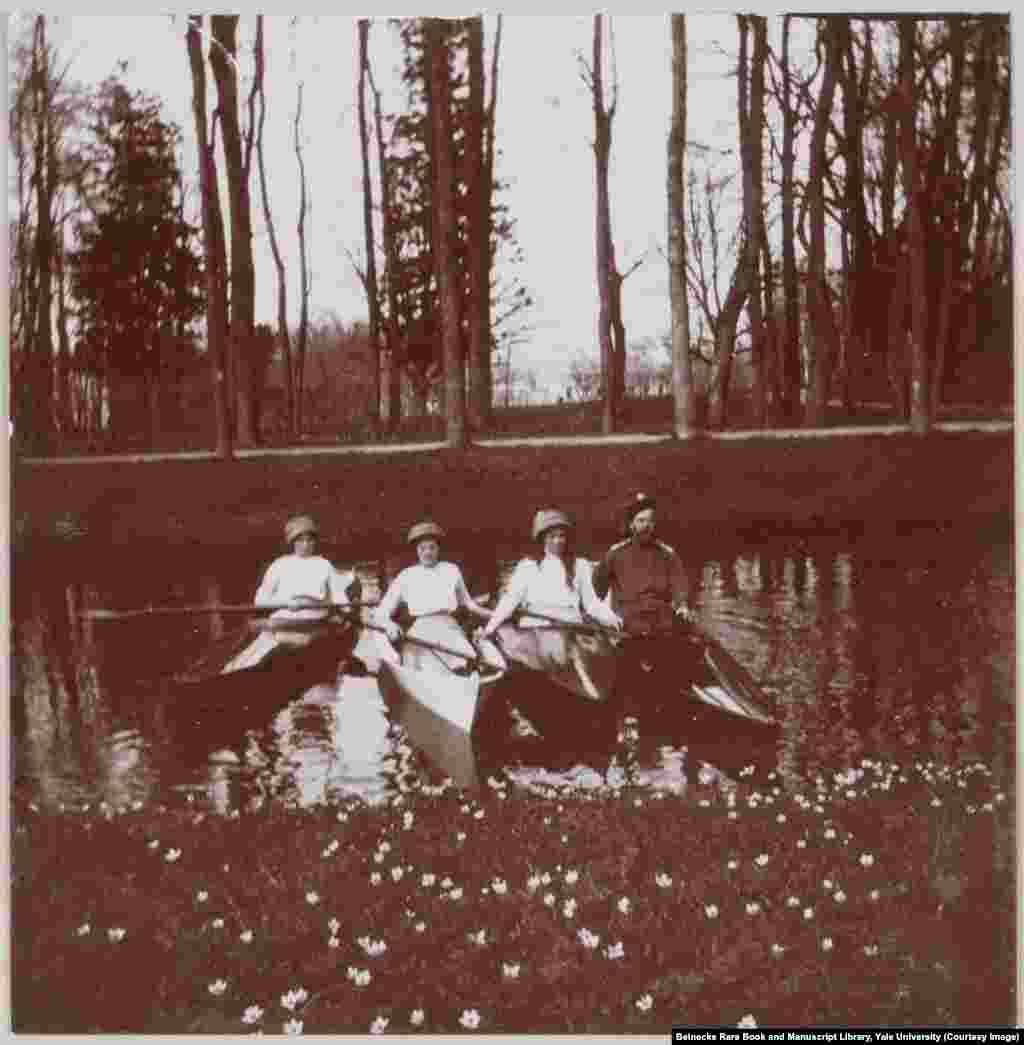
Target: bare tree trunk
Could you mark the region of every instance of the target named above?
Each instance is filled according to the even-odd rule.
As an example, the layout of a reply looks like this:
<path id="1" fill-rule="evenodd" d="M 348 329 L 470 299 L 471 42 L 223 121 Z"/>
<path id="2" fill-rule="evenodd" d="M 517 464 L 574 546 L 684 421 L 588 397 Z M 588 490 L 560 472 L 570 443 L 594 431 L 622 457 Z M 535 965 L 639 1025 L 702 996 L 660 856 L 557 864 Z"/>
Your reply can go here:
<path id="1" fill-rule="evenodd" d="M 597 279 L 599 298 L 598 329 L 603 390 L 602 433 L 608 434 L 614 433 L 618 412 L 613 360 L 614 352 L 611 324 L 612 269 L 613 265 L 610 206 L 608 181 L 611 143 L 611 126 L 616 106 L 614 87 L 611 105 L 605 105 L 602 66 L 602 14 L 594 14 L 593 21 L 592 65 L 589 73 L 595 124 L 595 138 L 594 142 L 596 198 L 595 228 Z"/>
<path id="2" fill-rule="evenodd" d="M 367 75 L 374 98 L 374 113 L 379 172 L 386 289 L 388 308 L 386 335 L 388 357 L 387 406 L 387 427 L 389 432 L 396 432 L 401 416 L 401 378 L 404 353 L 399 325 L 398 276 L 398 256 L 392 218 L 393 196 L 388 158 L 386 153 L 380 93 L 375 85 L 371 66 L 367 55 Z"/>
<path id="3" fill-rule="evenodd" d="M 289 438 L 294 437 L 297 412 L 290 336 L 287 319 L 287 289 L 286 270 L 280 250 L 270 207 L 266 178 L 263 145 L 265 114 L 263 15 L 258 15 L 257 20 L 255 59 L 254 88 L 259 99 L 259 119 L 256 146 L 264 218 L 277 273 L 277 315 L 278 337 L 282 351 L 285 385 L 287 418 L 286 433 Z"/>
<path id="4" fill-rule="evenodd" d="M 686 202 L 685 148 L 687 125 L 687 43 L 685 14 L 671 14 L 672 47 L 672 108 L 667 150 L 668 249 L 672 352 L 672 377 L 674 408 L 674 432 L 679 439 L 689 439 L 699 432 L 690 350 L 689 313 L 686 272 Z"/>
<path id="5" fill-rule="evenodd" d="M 825 196 L 826 140 L 829 131 L 839 56 L 839 42 L 834 17 L 819 20 L 819 32 L 823 34 L 826 54 L 823 80 L 817 103 L 810 152 L 808 187 L 810 230 L 810 247 L 808 255 L 808 274 L 807 299 L 813 347 L 812 385 L 805 413 L 805 423 L 809 428 L 824 424 L 834 353 L 834 325 L 831 301 L 826 272 L 825 249 Z"/>
<path id="6" fill-rule="evenodd" d="M 915 434 L 924 434 L 929 430 L 931 421 L 929 413 L 930 400 L 927 385 L 927 369 L 925 359 L 926 315 L 925 252 L 916 131 L 917 97 L 914 68 L 916 19 L 902 16 L 899 22 L 902 161 L 907 202 L 909 285 L 911 319 L 908 349 L 910 378 L 910 426 Z"/>
<path id="7" fill-rule="evenodd" d="M 357 86 L 358 112 L 362 174 L 364 232 L 366 255 L 366 290 L 368 301 L 369 323 L 369 340 L 371 345 L 373 402 L 369 419 L 374 433 L 378 432 L 380 424 L 381 382 L 381 328 L 379 295 L 376 272 L 376 256 L 373 221 L 373 202 L 369 158 L 369 132 L 367 123 L 365 97 L 368 62 L 368 43 L 370 23 L 367 18 L 358 19 L 359 47 L 359 70 Z"/>
<path id="8" fill-rule="evenodd" d="M 781 339 L 783 401 L 781 413 L 786 422 L 796 423 L 800 416 L 802 373 L 800 341 L 800 318 L 798 276 L 796 263 L 795 202 L 794 170 L 795 166 L 796 102 L 791 95 L 791 72 L 789 58 L 790 27 L 792 15 L 783 16 L 782 40 L 783 130 L 782 159 L 782 242 L 784 321 Z"/>
<path id="9" fill-rule="evenodd" d="M 252 250 L 252 234 L 250 200 L 248 184 L 249 166 L 243 159 L 239 114 L 236 35 L 239 15 L 211 15 L 212 43 L 209 56 L 216 83 L 228 188 L 231 237 L 230 266 L 230 343 L 237 422 L 237 438 L 244 444 L 252 444 L 258 441 L 253 422 L 250 398 L 249 351 L 252 344 L 255 322 L 255 279 Z"/>
<path id="10" fill-rule="evenodd" d="M 300 202 L 297 229 L 300 252 L 300 286 L 301 290 L 299 327 L 297 334 L 295 365 L 296 414 L 295 432 L 298 437 L 302 435 L 304 422 L 305 390 L 305 364 L 308 339 L 310 282 L 308 270 L 308 254 L 305 233 L 305 222 L 307 210 L 307 185 L 301 143 L 302 85 L 300 81 L 298 88 L 297 106 L 294 121 L 294 146 L 300 174 Z"/>
<path id="11" fill-rule="evenodd" d="M 438 19 L 425 19 L 425 28 L 429 61 L 429 88 L 431 100 L 431 167 L 436 215 L 434 253 L 441 309 L 446 429 L 446 442 L 452 449 L 467 446 L 465 371 L 462 346 L 460 284 L 457 266 L 455 235 L 456 209 L 454 194 L 455 173 L 453 168 L 449 78 L 449 48 L 444 24 Z"/>
<path id="12" fill-rule="evenodd" d="M 469 113 L 464 159 L 467 185 L 467 272 L 469 405 L 470 421 L 475 431 L 483 431 L 490 423 L 492 389 L 490 367 L 490 306 L 489 267 L 491 222 L 491 191 L 485 179 L 487 175 L 485 160 L 486 117 L 483 53 L 483 18 L 479 15 L 468 20 Z"/>
<path id="13" fill-rule="evenodd" d="M 221 214 L 213 140 L 208 139 L 206 121 L 206 80 L 200 38 L 203 15 L 189 15 L 186 39 L 193 84 L 193 112 L 199 156 L 207 304 L 207 352 L 213 382 L 218 455 L 227 460 L 233 457 L 233 437 L 230 408 L 232 393 L 227 365 L 227 336 L 228 330 L 225 273 L 226 266 L 223 221 Z"/>

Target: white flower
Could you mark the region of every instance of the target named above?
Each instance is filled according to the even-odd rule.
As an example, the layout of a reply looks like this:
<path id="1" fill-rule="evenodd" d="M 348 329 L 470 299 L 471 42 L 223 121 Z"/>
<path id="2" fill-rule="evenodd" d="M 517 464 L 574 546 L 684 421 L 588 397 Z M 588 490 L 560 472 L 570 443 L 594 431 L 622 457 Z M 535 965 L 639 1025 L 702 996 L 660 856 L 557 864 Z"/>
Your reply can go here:
<path id="1" fill-rule="evenodd" d="M 833 895 L 833 899 L 836 903 L 841 904 L 845 902 L 846 898 L 845 892 L 840 889 L 836 891 Z"/>
<path id="2" fill-rule="evenodd" d="M 803 912 L 803 916 L 805 920 L 813 920 L 814 916 L 813 908 L 809 907 L 805 907 Z"/>
<path id="3" fill-rule="evenodd" d="M 827 951 L 831 951 L 833 947 L 833 941 L 831 937 L 823 937 L 821 944 L 822 950 Z"/>
<path id="4" fill-rule="evenodd" d="M 250 1024 L 258 1022 L 264 1014 L 264 1010 L 259 1005 L 251 1005 L 245 1009 L 241 1019 L 243 1023 Z"/>
<path id="5" fill-rule="evenodd" d="M 581 928 L 576 935 L 583 946 L 590 949 L 595 949 L 599 946 L 600 940 L 600 936 L 591 932 L 589 929 Z"/>
<path id="6" fill-rule="evenodd" d="M 534 874 L 527 879 L 527 888 L 531 893 L 536 891 L 539 887 L 541 883 L 540 877 L 538 875 Z"/>
<path id="7" fill-rule="evenodd" d="M 426 929 L 426 923 L 422 920 L 416 922 L 414 926 L 414 930 L 418 933 L 422 934 Z"/>
<path id="8" fill-rule="evenodd" d="M 575 899 L 569 898 L 563 903 L 563 913 L 566 918 L 570 918 L 574 917 L 577 905 Z"/>
<path id="9" fill-rule="evenodd" d="M 871 901 L 877 901 L 880 897 L 880 891 L 876 888 L 870 891 L 868 895 Z"/>
<path id="10" fill-rule="evenodd" d="M 655 877 L 656 884 L 661 888 L 669 888 L 673 884 L 673 880 L 671 876 L 663 872 L 659 872 Z"/>
<path id="11" fill-rule="evenodd" d="M 328 928 L 332 935 L 337 933 L 340 928 L 340 921 L 336 917 L 332 917 L 327 924 Z"/>
<path id="12" fill-rule="evenodd" d="M 289 1011 L 293 1011 L 308 999 L 308 993 L 304 988 L 300 987 L 299 988 L 291 989 L 285 994 L 281 996 L 280 1001 L 281 1006 Z"/>
<path id="13" fill-rule="evenodd" d="M 196 901 L 199 903 L 205 903 L 207 900 L 209 895 L 206 890 L 201 890 L 196 893 Z"/>
<path id="14" fill-rule="evenodd" d="M 227 988 L 227 982 L 223 979 L 218 979 L 208 984 L 208 992 L 214 996 L 219 996 L 224 994 Z"/>
<path id="15" fill-rule="evenodd" d="M 91 931 L 91 925 L 88 923 L 84 923 L 76 929 L 76 935 L 81 936 L 88 935 Z"/>
<path id="16" fill-rule="evenodd" d="M 107 933 L 108 937 L 111 942 L 119 942 L 126 936 L 126 930 L 122 928 L 110 928 Z"/>
<path id="17" fill-rule="evenodd" d="M 792 908 L 799 907 L 801 902 L 799 898 L 792 895 L 787 898 L 786 902 L 786 906 Z"/>
<path id="18" fill-rule="evenodd" d="M 761 906 L 759 902 L 750 902 L 746 904 L 746 912 L 750 915 L 755 915 L 761 911 Z"/>
<path id="19" fill-rule="evenodd" d="M 467 837 L 466 832 L 462 831 L 458 831 L 456 835 L 456 841 L 460 843 L 465 841 L 466 837 Z"/>
<path id="20" fill-rule="evenodd" d="M 807 839 L 802 838 L 797 840 L 796 844 L 797 848 L 802 849 L 807 848 Z"/>
<path id="21" fill-rule="evenodd" d="M 379 864 L 383 863 L 386 855 L 382 852 L 375 852 L 373 855 L 373 859 L 375 863 Z"/>
<path id="22" fill-rule="evenodd" d="M 735 870 L 738 868 L 739 864 L 738 860 L 734 859 L 730 859 L 726 865 L 728 870 Z"/>
<path id="23" fill-rule="evenodd" d="M 605 949 L 605 955 L 610 960 L 616 960 L 624 957 L 624 947 L 622 942 L 619 941 Z"/>
<path id="24" fill-rule="evenodd" d="M 175 862 L 181 857 L 181 849 L 171 848 L 166 851 L 164 855 L 165 862 Z"/>
<path id="25" fill-rule="evenodd" d="M 147 847 L 150 849 L 155 849 L 159 848 L 160 843 L 159 839 L 154 839 L 147 843 Z"/>
<path id="26" fill-rule="evenodd" d="M 708 904 L 704 908 L 707 919 L 714 919 L 718 917 L 719 913 L 719 909 L 717 905 L 713 904 Z"/>
<path id="27" fill-rule="evenodd" d="M 520 973 L 520 963 L 510 963 L 502 962 L 502 972 L 504 977 L 507 978 L 513 979 L 518 977 Z"/>
<path id="28" fill-rule="evenodd" d="M 877 956 L 879 949 L 877 945 L 865 945 L 863 948 L 864 954 L 869 957 Z"/>
<path id="29" fill-rule="evenodd" d="M 479 820 L 484 818 L 485 814 L 483 809 L 478 809 L 473 815 L 475 819 Z"/>
<path id="30" fill-rule="evenodd" d="M 373 872 L 370 877 L 370 881 L 371 885 L 375 886 L 380 884 L 381 880 L 381 875 L 377 872 Z"/>
<path id="31" fill-rule="evenodd" d="M 211 924 L 212 928 L 217 929 L 222 929 L 224 926 L 224 919 L 221 917 L 217 917 L 211 920 Z"/>
<path id="32" fill-rule="evenodd" d="M 468 936 L 471 941 L 481 946 L 486 944 L 486 929 L 481 929 L 474 933 L 469 933 Z"/>
<path id="33" fill-rule="evenodd" d="M 768 864 L 770 859 L 767 854 L 763 853 L 756 857 L 754 862 L 760 867 L 764 867 Z"/>
<path id="34" fill-rule="evenodd" d="M 462 898 L 463 894 L 463 890 L 462 887 L 457 887 L 450 890 L 448 894 L 449 900 L 456 901 Z"/>
<path id="35" fill-rule="evenodd" d="M 743 1028 L 757 1028 L 758 1026 L 756 1020 L 752 1014 L 745 1014 L 738 1023 L 736 1027 Z"/>
<path id="36" fill-rule="evenodd" d="M 451 878 L 446 876 L 444 879 L 442 879 L 440 884 L 442 889 L 448 889 L 454 884 Z"/>
<path id="37" fill-rule="evenodd" d="M 552 879 L 549 872 L 544 872 L 540 877 L 541 883 L 545 885 L 549 885 Z"/>
<path id="38" fill-rule="evenodd" d="M 631 903 L 628 897 L 621 897 L 617 903 L 617 907 L 620 912 L 624 914 L 628 914 L 631 908 Z"/>
<path id="39" fill-rule="evenodd" d="M 786 948 L 778 943 L 773 943 L 771 947 L 771 952 L 774 957 L 781 957 L 784 953 Z"/>
<path id="40" fill-rule="evenodd" d="M 384 1033 L 389 1023 L 389 1019 L 379 1015 L 373 1022 L 370 1027 L 370 1033 L 376 1035 Z"/>
<path id="41" fill-rule="evenodd" d="M 862 853 L 859 859 L 860 864 L 865 868 L 870 867 L 874 864 L 874 855 L 867 853 Z"/>
<path id="42" fill-rule="evenodd" d="M 410 1014 L 410 1023 L 414 1026 L 420 1026 L 424 1022 L 425 1016 L 424 1010 L 420 1009 L 415 1009 Z"/>
<path id="43" fill-rule="evenodd" d="M 386 853 L 391 851 L 392 847 L 390 843 L 386 840 L 382 840 L 378 845 L 378 850 L 382 853 Z"/>
<path id="44" fill-rule="evenodd" d="M 480 1023 L 480 1016 L 477 1010 L 473 1009 L 463 1011 L 459 1019 L 460 1024 L 467 1029 L 476 1029 Z"/>
<path id="45" fill-rule="evenodd" d="M 786 823 L 788 818 L 785 813 L 779 813 L 776 818 L 776 820 L 779 824 Z"/>
<path id="46" fill-rule="evenodd" d="M 328 946 L 333 949 L 338 949 L 340 946 L 340 939 L 336 936 L 332 935 L 328 941 Z"/>
<path id="47" fill-rule="evenodd" d="M 824 837 L 827 839 L 834 839 L 836 836 L 836 832 L 833 828 L 829 827 L 824 832 Z"/>
<path id="48" fill-rule="evenodd" d="M 831 879 L 825 878 L 822 883 L 823 888 L 827 891 L 831 891 L 834 887 L 834 883 Z"/>
<path id="49" fill-rule="evenodd" d="M 504 879 L 496 878 L 491 881 L 491 886 L 494 892 L 499 895 L 503 895 L 507 893 L 507 884 Z"/>
<path id="50" fill-rule="evenodd" d="M 404 874 L 403 868 L 399 866 L 395 866 L 391 868 L 391 875 L 392 879 L 396 882 L 400 881 Z"/>
<path id="51" fill-rule="evenodd" d="M 566 883 L 571 885 L 577 883 L 579 876 L 577 869 L 570 869 L 565 872 L 564 879 Z"/>
<path id="52" fill-rule="evenodd" d="M 641 1011 L 646 1013 L 653 1007 L 653 1000 L 650 994 L 645 994 L 636 1000 L 635 1005 Z"/>
<path id="53" fill-rule="evenodd" d="M 285 1023 L 282 1028 L 283 1032 L 288 1035 L 301 1035 L 303 1031 L 303 1022 L 296 1019 L 292 1019 Z"/>
<path id="54" fill-rule="evenodd" d="M 306 902 L 311 905 L 318 905 L 320 900 L 319 894 L 314 891 L 310 890 L 305 895 Z"/>

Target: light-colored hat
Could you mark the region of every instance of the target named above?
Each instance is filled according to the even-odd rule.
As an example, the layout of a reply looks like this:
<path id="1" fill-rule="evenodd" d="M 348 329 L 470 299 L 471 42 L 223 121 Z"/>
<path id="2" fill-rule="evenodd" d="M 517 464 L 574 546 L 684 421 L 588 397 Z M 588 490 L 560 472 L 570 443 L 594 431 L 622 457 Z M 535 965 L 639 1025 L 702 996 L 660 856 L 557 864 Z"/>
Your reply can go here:
<path id="1" fill-rule="evenodd" d="M 414 544 L 425 538 L 434 538 L 439 540 L 446 536 L 445 531 L 438 525 L 432 521 L 426 520 L 413 526 L 409 531 L 407 537 L 407 543 Z"/>
<path id="2" fill-rule="evenodd" d="M 572 528 L 573 524 L 570 518 L 562 511 L 551 509 L 542 509 L 535 514 L 532 527 L 532 539 L 538 539 L 549 529 L 556 527 Z"/>
<path id="3" fill-rule="evenodd" d="M 307 515 L 300 515 L 292 518 L 288 521 L 285 527 L 285 539 L 289 545 L 302 535 L 308 533 L 315 535 L 319 535 L 319 528 L 313 518 Z"/>
<path id="4" fill-rule="evenodd" d="M 638 514 L 645 510 L 652 509 L 656 507 L 655 499 L 651 496 L 644 493 L 637 493 L 626 504 L 624 513 L 626 526 L 630 526 L 632 522 Z"/>

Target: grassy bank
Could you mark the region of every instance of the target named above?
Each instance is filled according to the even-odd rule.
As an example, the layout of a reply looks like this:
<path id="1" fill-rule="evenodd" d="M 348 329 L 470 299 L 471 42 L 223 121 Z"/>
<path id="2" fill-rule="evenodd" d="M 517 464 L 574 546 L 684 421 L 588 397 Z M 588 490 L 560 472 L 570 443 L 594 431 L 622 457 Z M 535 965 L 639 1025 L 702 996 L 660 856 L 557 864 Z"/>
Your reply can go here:
<path id="1" fill-rule="evenodd" d="M 84 807 L 51 812 L 18 807 L 12 823 L 13 1029 L 22 1032 L 347 1032 L 664 1033 L 674 1024 L 950 1026 L 1012 1024 L 1015 968 L 1012 803 L 982 765 L 886 764 L 867 760 L 832 777 L 800 782 L 742 774 L 737 782 L 702 773 L 682 795 L 642 791 L 623 784 L 514 792 L 493 777 L 482 795 L 466 795 L 410 777 L 390 805 L 372 808 L 355 801 L 295 813 L 252 803 L 219 817 L 188 806 Z"/>
<path id="2" fill-rule="evenodd" d="M 462 452 L 448 450 L 247 459 L 232 462 L 178 461 L 77 466 L 15 465 L 12 474 L 14 530 L 17 537 L 84 533 L 121 542 L 139 536 L 229 544 L 250 537 L 278 537 L 283 519 L 297 508 L 317 513 L 329 545 L 346 546 L 400 532 L 419 515 L 435 514 L 456 537 L 524 531 L 535 507 L 556 502 L 576 515 L 583 538 L 617 528 L 622 498 L 635 489 L 650 490 L 664 499 L 664 516 L 689 527 L 717 530 L 831 528 L 867 520 L 906 522 L 1009 515 L 1013 505 L 1013 433 L 935 433 L 928 436 L 884 435 L 785 440 L 765 439 L 602 445 L 476 447 Z"/>

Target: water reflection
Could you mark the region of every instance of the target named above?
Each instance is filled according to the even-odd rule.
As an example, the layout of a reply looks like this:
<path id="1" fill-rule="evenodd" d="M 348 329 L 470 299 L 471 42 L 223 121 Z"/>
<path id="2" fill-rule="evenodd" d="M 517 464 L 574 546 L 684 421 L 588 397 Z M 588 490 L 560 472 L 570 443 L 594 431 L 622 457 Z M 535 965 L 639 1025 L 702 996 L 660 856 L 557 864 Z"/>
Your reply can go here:
<path id="1" fill-rule="evenodd" d="M 832 772 L 873 756 L 944 761 L 975 757 L 988 763 L 1006 787 L 1012 786 L 1015 632 L 1011 538 L 937 531 L 795 541 L 773 538 L 752 546 L 694 549 L 678 535 L 695 605 L 713 632 L 775 695 L 782 730 L 770 750 L 754 750 L 731 729 L 716 737 L 682 737 L 670 745 L 648 737 L 641 744 L 640 771 L 645 786 L 682 790 L 705 763 L 734 775 L 749 760 L 769 764 L 786 778 Z M 274 552 L 271 546 L 219 551 L 197 563 L 195 549 L 103 548 L 71 554 L 65 545 L 22 558 L 14 564 L 11 676 L 16 786 L 39 802 L 106 801 L 116 806 L 182 789 L 224 811 L 259 795 L 287 804 L 308 805 L 354 795 L 376 802 L 387 799 L 410 771 L 441 776 L 446 767 L 409 748 L 399 724 L 390 721 L 372 678 L 315 687 L 254 719 L 239 713 L 188 725 L 161 681 L 235 625 L 219 615 L 106 623 L 82 621 L 80 612 L 94 606 L 248 602 L 261 566 Z M 507 771 L 517 779 L 571 779 L 580 786 L 602 782 L 608 757 L 553 771 L 558 756 L 534 736 L 482 754 L 452 751 L 451 775 Z M 522 548 L 469 548 L 461 560 L 473 591 L 497 591 Z M 356 565 L 370 598 L 407 562 L 389 553 Z"/>

